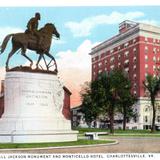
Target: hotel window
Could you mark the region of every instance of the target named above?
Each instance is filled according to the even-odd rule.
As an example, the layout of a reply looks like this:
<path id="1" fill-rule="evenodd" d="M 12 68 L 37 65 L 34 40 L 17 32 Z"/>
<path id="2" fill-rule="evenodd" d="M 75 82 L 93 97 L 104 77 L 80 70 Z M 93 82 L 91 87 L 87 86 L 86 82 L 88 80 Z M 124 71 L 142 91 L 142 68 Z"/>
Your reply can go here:
<path id="1" fill-rule="evenodd" d="M 153 71 L 157 70 L 156 69 L 156 66 L 154 64 L 153 66 Z"/>
<path id="2" fill-rule="evenodd" d="M 157 116 L 157 122 L 160 122 L 160 116 Z"/>
<path id="3" fill-rule="evenodd" d="M 129 62 L 129 59 L 128 59 L 123 62 L 126 64 L 130 63 Z"/>
<path id="4" fill-rule="evenodd" d="M 114 69 L 114 65 L 111 65 L 110 68 L 112 71 Z"/>
<path id="5" fill-rule="evenodd" d="M 128 42 L 124 44 L 125 49 L 129 44 Z"/>
<path id="6" fill-rule="evenodd" d="M 122 66 L 121 65 L 120 61 L 118 64 L 118 67 Z"/>
<path id="7" fill-rule="evenodd" d="M 153 53 L 156 54 L 157 52 L 156 48 L 153 48 Z"/>
<path id="8" fill-rule="evenodd" d="M 114 50 L 113 49 L 109 52 L 112 53 L 113 53 Z"/>
<path id="9" fill-rule="evenodd" d="M 133 50 L 135 53 L 137 49 L 135 48 Z"/>
<path id="10" fill-rule="evenodd" d="M 135 124 L 137 121 L 137 116 L 135 116 L 133 117 Z"/>
<path id="11" fill-rule="evenodd" d="M 99 70 L 98 73 L 102 73 L 102 70 Z"/>
<path id="12" fill-rule="evenodd" d="M 155 63 L 156 61 L 156 57 L 154 55 L 153 60 Z"/>
<path id="13" fill-rule="evenodd" d="M 133 69 L 136 70 L 136 65 L 135 66 L 134 64 Z"/>
<path id="14" fill-rule="evenodd" d="M 135 82 L 134 85 L 133 85 L 136 90 L 137 85 Z"/>
<path id="15" fill-rule="evenodd" d="M 102 66 L 102 62 L 99 62 L 98 65 L 100 68 Z"/>
<path id="16" fill-rule="evenodd" d="M 118 58 L 119 61 L 121 57 L 121 56 L 119 53 Z"/>
<path id="17" fill-rule="evenodd" d="M 93 72 L 94 77 L 96 74 L 96 72 Z"/>
<path id="18" fill-rule="evenodd" d="M 157 109 L 158 112 L 160 112 L 160 106 L 158 106 Z"/>
<path id="19" fill-rule="evenodd" d="M 133 38 L 133 43 L 137 42 L 136 41 L 136 37 L 134 40 Z"/>
<path id="20" fill-rule="evenodd" d="M 145 55 L 145 60 L 148 61 L 148 57 L 149 56 Z"/>
<path id="21" fill-rule="evenodd" d="M 125 68 L 125 70 L 128 74 L 129 71 L 129 68 L 127 68 L 129 67 Z"/>
<path id="22" fill-rule="evenodd" d="M 145 116 L 144 119 L 145 122 L 148 122 L 148 116 Z"/>
<path id="23" fill-rule="evenodd" d="M 134 94 L 136 97 L 137 93 L 134 89 Z"/>
<path id="24" fill-rule="evenodd" d="M 145 73 L 145 77 L 149 76 L 148 75 L 148 73 Z"/>
<path id="25" fill-rule="evenodd" d="M 145 53 L 148 53 L 148 46 L 145 46 Z"/>
<path id="26" fill-rule="evenodd" d="M 107 60 L 105 60 L 105 64 L 107 64 Z"/>
<path id="27" fill-rule="evenodd" d="M 136 57 L 135 58 L 134 56 L 133 61 L 136 62 Z"/>
<path id="28" fill-rule="evenodd" d="M 111 64 L 112 63 L 114 62 L 114 58 L 113 56 L 110 60 Z"/>
<path id="29" fill-rule="evenodd" d="M 148 112 L 149 109 L 147 105 L 144 109 L 145 112 Z"/>
<path id="30" fill-rule="evenodd" d="M 93 65 L 94 70 L 96 67 L 96 65 Z"/>
<path id="31" fill-rule="evenodd" d="M 126 58 L 127 56 L 128 58 L 129 52 L 129 51 L 127 51 L 124 53 Z"/>
<path id="32" fill-rule="evenodd" d="M 135 47 L 133 50 L 134 54 L 136 54 L 137 49 Z"/>
<path id="33" fill-rule="evenodd" d="M 145 64 L 145 69 L 148 69 L 148 64 Z"/>
<path id="34" fill-rule="evenodd" d="M 120 48 L 122 47 L 118 46 L 118 50 L 120 50 Z"/>
<path id="35" fill-rule="evenodd" d="M 138 76 L 135 74 L 132 76 L 135 78 Z"/>

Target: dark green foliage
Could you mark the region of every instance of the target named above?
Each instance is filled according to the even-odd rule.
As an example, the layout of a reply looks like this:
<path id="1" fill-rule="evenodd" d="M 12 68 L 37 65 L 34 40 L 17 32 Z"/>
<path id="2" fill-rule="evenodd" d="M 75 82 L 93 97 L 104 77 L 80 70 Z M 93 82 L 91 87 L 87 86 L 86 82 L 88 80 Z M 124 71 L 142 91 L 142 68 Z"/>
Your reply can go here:
<path id="1" fill-rule="evenodd" d="M 153 111 L 152 122 L 151 132 L 155 132 L 155 124 L 156 112 L 156 108 L 155 104 L 156 98 L 157 95 L 160 90 L 160 77 L 153 77 L 153 76 L 149 74 L 146 78 L 146 79 L 143 83 L 144 87 L 149 91 L 149 96 L 150 98 Z"/>
<path id="2" fill-rule="evenodd" d="M 99 113 L 98 114 L 98 110 L 96 104 L 92 99 L 93 96 L 91 95 L 93 95 L 90 88 L 90 84 L 88 83 L 86 83 L 81 92 L 82 103 L 81 107 L 82 105 L 82 112 L 83 112 L 85 116 L 85 120 L 90 127 L 92 121 L 96 119 Z"/>
<path id="3" fill-rule="evenodd" d="M 130 88 L 131 88 L 129 80 L 125 74 L 120 70 L 115 70 L 108 74 L 106 73 L 102 73 L 98 75 L 97 79 L 93 81 L 85 87 L 81 93 L 82 101 L 82 110 L 85 115 L 86 121 L 90 123 L 94 120 L 100 115 L 104 115 L 109 117 L 110 123 L 110 132 L 114 134 L 114 118 L 115 112 L 121 110 L 123 114 L 123 107 L 127 107 L 125 114 L 128 115 L 123 117 L 131 116 L 132 111 L 132 107 L 128 108 L 130 107 L 127 105 L 132 105 L 135 101 L 133 96 L 132 96 L 130 92 Z M 125 105 L 123 104 L 126 103 Z"/>

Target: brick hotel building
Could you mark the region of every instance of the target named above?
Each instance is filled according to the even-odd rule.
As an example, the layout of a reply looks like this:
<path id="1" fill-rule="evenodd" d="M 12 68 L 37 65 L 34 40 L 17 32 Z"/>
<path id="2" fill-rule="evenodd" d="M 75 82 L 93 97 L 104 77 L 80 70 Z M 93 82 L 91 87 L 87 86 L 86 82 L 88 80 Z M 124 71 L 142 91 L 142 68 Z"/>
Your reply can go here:
<path id="1" fill-rule="evenodd" d="M 98 73 L 104 72 L 108 72 L 116 68 L 121 68 L 127 72 L 132 85 L 131 91 L 138 99 L 138 101 L 135 105 L 135 109 L 138 113 L 137 119 L 131 120 L 127 125 L 128 128 L 133 129 L 146 129 L 150 128 L 151 124 L 152 116 L 152 108 L 150 104 L 150 100 L 147 98 L 148 92 L 144 88 L 142 83 L 145 79 L 146 75 L 150 73 L 155 77 L 158 73 L 158 69 L 160 69 L 160 27 L 146 24 L 138 23 L 130 21 L 125 21 L 119 24 L 119 33 L 113 37 L 92 48 L 92 50 L 90 54 L 92 59 L 92 81 L 97 77 Z M 157 108 L 156 125 L 159 126 L 160 124 L 160 99 L 157 97 Z"/>

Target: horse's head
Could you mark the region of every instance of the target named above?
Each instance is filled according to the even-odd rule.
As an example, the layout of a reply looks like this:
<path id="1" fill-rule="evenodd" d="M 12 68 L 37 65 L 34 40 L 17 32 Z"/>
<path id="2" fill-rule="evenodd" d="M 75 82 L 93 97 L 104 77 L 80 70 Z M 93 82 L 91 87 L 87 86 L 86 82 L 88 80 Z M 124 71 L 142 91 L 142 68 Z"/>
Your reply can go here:
<path id="1" fill-rule="evenodd" d="M 57 30 L 54 24 L 50 23 L 48 23 L 45 25 L 46 29 L 47 27 L 49 31 L 50 30 L 54 36 L 55 35 L 58 39 L 60 39 L 60 35 Z"/>

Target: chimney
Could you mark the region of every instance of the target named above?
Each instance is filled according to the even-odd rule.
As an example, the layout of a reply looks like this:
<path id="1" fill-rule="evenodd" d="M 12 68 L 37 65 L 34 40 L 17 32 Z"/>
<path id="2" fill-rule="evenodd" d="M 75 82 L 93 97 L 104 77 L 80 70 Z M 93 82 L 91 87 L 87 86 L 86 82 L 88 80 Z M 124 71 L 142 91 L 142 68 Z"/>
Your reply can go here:
<path id="1" fill-rule="evenodd" d="M 138 23 L 131 21 L 127 20 L 122 22 L 119 24 L 119 32 L 120 34 L 125 32 L 129 30 L 131 28 L 138 24 Z"/>

